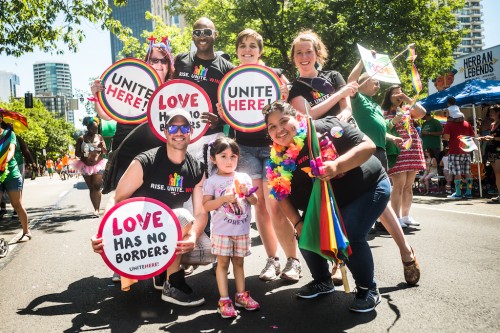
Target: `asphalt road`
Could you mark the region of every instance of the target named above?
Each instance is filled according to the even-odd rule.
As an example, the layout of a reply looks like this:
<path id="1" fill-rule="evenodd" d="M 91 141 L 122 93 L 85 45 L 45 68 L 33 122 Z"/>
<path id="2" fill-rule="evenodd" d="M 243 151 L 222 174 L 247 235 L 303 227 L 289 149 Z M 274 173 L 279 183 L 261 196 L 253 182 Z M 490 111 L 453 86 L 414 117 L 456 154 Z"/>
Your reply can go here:
<path id="1" fill-rule="evenodd" d="M 208 300 L 202 307 L 184 308 L 160 301 L 160 292 L 154 289 L 150 280 L 137 283 L 130 292 L 122 292 L 110 279 L 111 273 L 100 257 L 91 251 L 89 238 L 98 231 L 99 219 L 91 217 L 92 210 L 86 187 L 81 179 L 64 181 L 42 177 L 33 181 L 27 180 L 23 197 L 30 216 L 33 239 L 27 243 L 13 244 L 21 231 L 19 221 L 8 214 L 0 221 L 0 235 L 12 243 L 8 256 L 0 260 L 0 332 L 253 332 L 500 332 L 500 244 L 500 205 L 490 204 L 484 199 L 453 202 L 433 197 L 415 197 L 412 213 L 413 217 L 422 223 L 421 228 L 405 230 L 422 268 L 422 277 L 418 286 L 409 288 L 404 282 L 402 265 L 395 242 L 386 234 L 369 235 L 375 261 L 375 273 L 382 296 L 382 302 L 374 312 L 366 314 L 350 313 L 348 307 L 354 295 L 345 293 L 341 286 L 332 294 L 311 300 L 299 300 L 293 293 L 312 278 L 304 265 L 302 279 L 293 285 L 281 280 L 263 283 L 257 277 L 264 264 L 265 254 L 256 231 L 252 230 L 252 255 L 246 259 L 247 287 L 261 306 L 261 311 L 252 312 L 242 311 L 236 320 L 224 320 L 215 312 L 218 295 L 215 278 L 208 267 L 198 268 L 187 281 Z M 230 291 L 234 293 L 234 282 L 230 274 Z M 285 265 L 285 259 L 281 253 L 281 264 Z"/>

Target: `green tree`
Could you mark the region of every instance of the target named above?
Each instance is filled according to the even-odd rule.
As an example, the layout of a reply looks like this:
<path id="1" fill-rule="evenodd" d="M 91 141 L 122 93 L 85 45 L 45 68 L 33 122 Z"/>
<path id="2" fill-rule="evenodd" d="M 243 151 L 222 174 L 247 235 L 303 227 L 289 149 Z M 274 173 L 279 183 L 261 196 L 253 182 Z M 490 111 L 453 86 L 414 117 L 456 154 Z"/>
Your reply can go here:
<path id="1" fill-rule="evenodd" d="M 23 133 L 18 134 L 23 138 L 35 157 L 38 161 L 42 160 L 42 151 L 46 148 L 47 155 L 54 159 L 63 153 L 67 153 L 69 144 L 75 144 L 76 140 L 76 131 L 73 125 L 67 122 L 62 118 L 58 118 L 46 109 L 41 101 L 35 99 L 33 107 L 28 109 L 24 107 L 24 99 L 13 100 L 9 103 L 0 102 L 0 106 L 4 109 L 17 112 L 27 117 L 29 129 Z"/>
<path id="2" fill-rule="evenodd" d="M 149 11 L 145 13 L 145 19 L 153 21 L 154 31 L 150 31 L 144 30 L 141 34 L 142 40 L 140 41 L 136 38 L 130 35 L 130 36 L 123 35 L 120 39 L 125 44 L 119 56 L 124 57 L 135 57 L 140 59 L 144 59 L 148 48 L 149 40 L 146 39 L 153 35 L 157 40 L 157 42 L 160 42 L 162 38 L 167 36 L 171 43 L 173 56 L 181 52 L 185 52 L 189 50 L 191 39 L 191 32 L 186 28 L 183 33 L 178 27 L 166 25 L 159 16 L 152 15 Z"/>
<path id="3" fill-rule="evenodd" d="M 393 56 L 403 50 L 411 43 L 415 43 L 418 56 L 416 62 L 426 93 L 426 81 L 455 63 L 452 57 L 453 50 L 459 43 L 464 31 L 458 30 L 458 23 L 452 12 L 464 6 L 463 0 L 459 0 L 439 1 L 409 0 L 288 0 L 269 0 L 264 1 L 252 0 L 199 0 L 173 0 L 170 9 L 177 13 L 184 14 L 189 25 L 200 17 L 205 16 L 213 20 L 219 33 L 217 44 L 219 48 L 234 55 L 234 43 L 237 33 L 246 28 L 252 28 L 261 33 L 265 42 L 264 60 L 268 66 L 286 68 L 289 77 L 295 77 L 295 72 L 289 57 L 289 49 L 294 36 L 301 30 L 312 29 L 321 36 L 330 53 L 325 69 L 334 69 L 340 71 L 346 78 L 359 58 L 356 42 L 370 49 Z M 409 75 L 409 66 L 402 57 L 393 63 L 407 92 L 412 90 Z"/>
<path id="4" fill-rule="evenodd" d="M 111 9 L 105 0 L 88 1 L 76 0 L 61 1 L 45 0 L 0 0 L 0 54 L 19 56 L 25 53 L 33 52 L 37 48 L 44 52 L 54 51 L 58 54 L 63 54 L 65 50 L 64 45 L 72 52 L 76 52 L 79 44 L 85 37 L 80 25 L 86 21 L 101 25 L 102 29 L 110 31 L 118 36 L 124 36 L 130 34 L 130 29 L 122 27 L 119 21 L 115 20 L 111 17 Z M 115 0 L 116 5 L 126 4 L 127 0 Z"/>

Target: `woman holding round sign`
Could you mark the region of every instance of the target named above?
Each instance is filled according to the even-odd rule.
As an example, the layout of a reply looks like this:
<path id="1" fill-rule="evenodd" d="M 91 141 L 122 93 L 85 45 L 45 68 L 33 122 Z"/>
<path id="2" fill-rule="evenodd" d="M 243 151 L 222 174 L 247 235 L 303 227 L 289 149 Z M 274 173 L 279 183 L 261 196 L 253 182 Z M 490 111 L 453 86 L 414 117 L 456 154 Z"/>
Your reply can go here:
<path id="1" fill-rule="evenodd" d="M 91 87 L 91 90 L 94 97 L 94 102 L 95 110 L 99 117 L 105 120 L 116 120 L 117 124 L 110 151 L 115 152 L 110 157 L 110 165 L 107 166 L 108 174 L 106 177 L 112 177 L 105 180 L 104 193 L 107 193 L 114 189 L 119 180 L 130 163 L 137 154 L 149 149 L 156 147 L 162 144 L 154 135 L 150 135 L 147 140 L 133 140 L 127 141 L 126 147 L 119 149 L 121 144 L 130 133 L 146 120 L 146 108 L 144 104 L 146 101 L 140 100 L 141 114 L 138 119 L 127 118 L 123 115 L 112 108 L 101 96 L 106 93 L 105 88 L 101 80 L 95 80 Z M 102 77 L 106 78 L 113 74 L 114 82 L 118 82 L 118 75 L 119 71 L 125 71 L 138 72 L 141 79 L 147 81 L 155 88 L 172 78 L 174 71 L 170 43 L 167 37 L 164 37 L 160 43 L 153 43 L 157 40 L 153 37 L 149 37 L 150 43 L 145 59 L 146 64 L 138 59 L 125 59 L 120 63 L 115 63 L 103 73 Z M 133 79 L 122 79 L 120 82 L 138 94 L 141 90 L 137 86 Z M 125 96 L 120 98 L 127 101 L 127 94 L 120 95 L 122 90 L 110 89 L 109 94 L 115 93 L 115 97 Z M 149 98 L 153 91 L 142 89 L 141 96 Z M 139 103 L 138 99 L 130 98 L 132 104 L 136 102 Z M 132 82 L 132 84 L 127 84 L 124 82 Z M 113 66 L 116 73 L 113 73 Z"/>
<path id="2" fill-rule="evenodd" d="M 346 121 L 353 121 L 349 97 L 353 96 L 357 91 L 357 82 L 347 84 L 341 74 L 335 70 L 326 71 L 318 69 L 326 63 L 328 55 L 328 51 L 319 36 L 311 30 L 307 30 L 299 33 L 297 37 L 293 40 L 291 48 L 291 60 L 299 71 L 299 77 L 293 82 L 288 99 L 289 103 L 298 111 L 304 114 L 306 113 L 304 99 L 308 102 L 310 108 L 309 112 L 313 119 L 320 119 L 327 116 L 335 116 L 341 120 Z"/>
<path id="3" fill-rule="evenodd" d="M 99 217 L 99 209 L 102 195 L 101 190 L 104 169 L 107 161 L 103 156 L 107 151 L 103 137 L 98 132 L 99 119 L 96 117 L 85 117 L 83 123 L 87 128 L 87 132 L 78 138 L 75 149 L 75 155 L 80 158 L 73 165 L 74 169 L 81 173 L 90 191 L 90 197 L 94 210 L 94 216 Z"/>
<path id="4" fill-rule="evenodd" d="M 299 77 L 293 82 L 288 99 L 288 101 L 295 109 L 303 114 L 306 113 L 306 105 L 310 108 L 309 113 L 313 119 L 320 119 L 329 116 L 335 116 L 339 119 L 348 122 L 354 123 L 349 97 L 353 96 L 357 91 L 358 84 L 355 82 L 347 84 L 341 74 L 335 70 L 326 71 L 318 69 L 326 63 L 328 55 L 328 51 L 319 36 L 311 30 L 307 30 L 299 33 L 292 43 L 291 50 L 291 59 L 299 72 Z M 341 280 L 340 271 L 334 267 L 332 275 L 335 283 L 341 285 Z"/>
<path id="5" fill-rule="evenodd" d="M 259 276 L 260 280 L 269 281 L 280 277 L 287 280 L 298 281 L 301 271 L 301 266 L 297 257 L 296 242 L 293 236 L 293 227 L 280 212 L 276 201 L 270 199 L 266 176 L 266 162 L 269 158 L 271 141 L 268 136 L 261 110 L 266 105 L 281 97 L 286 98 L 288 94 L 287 84 L 288 80 L 283 74 L 283 70 L 259 66 L 264 64 L 260 58 L 263 52 L 263 39 L 261 35 L 252 29 L 245 29 L 238 34 L 236 41 L 236 52 L 241 65 L 228 74 L 221 83 L 219 90 L 218 112 L 235 131 L 235 138 L 241 150 L 241 155 L 238 165 L 238 170 L 248 174 L 252 179 L 252 186 L 258 188 L 256 194 L 259 199 L 255 209 L 258 230 L 267 255 L 266 263 Z M 278 240 L 287 257 L 286 266 L 281 270 L 278 254 Z M 252 85 L 248 77 L 253 74 L 258 84 Z"/>

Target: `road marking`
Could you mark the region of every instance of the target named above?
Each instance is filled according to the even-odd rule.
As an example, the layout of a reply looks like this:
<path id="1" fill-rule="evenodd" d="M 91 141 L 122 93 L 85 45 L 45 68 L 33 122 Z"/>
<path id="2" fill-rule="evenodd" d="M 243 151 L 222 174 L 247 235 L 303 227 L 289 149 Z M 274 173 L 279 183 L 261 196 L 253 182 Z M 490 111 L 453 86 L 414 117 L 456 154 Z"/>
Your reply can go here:
<path id="1" fill-rule="evenodd" d="M 52 205 L 50 211 L 49 209 L 49 213 L 39 218 L 35 218 L 31 220 L 28 225 L 30 230 L 33 230 L 35 226 L 39 223 L 49 219 L 50 218 L 54 215 L 54 212 L 58 207 L 60 203 L 64 196 L 66 196 L 69 192 L 70 191 L 66 190 L 59 195 L 58 199 L 55 204 Z M 21 231 L 12 238 L 9 243 L 9 255 L 12 254 L 16 247 L 20 244 L 18 240 L 22 237 L 23 231 Z M 6 265 L 8 261 L 4 261 L 0 266 L 0 270 L 1 269 Z"/>
<path id="2" fill-rule="evenodd" d="M 447 212 L 461 214 L 473 215 L 478 216 L 494 218 L 500 219 L 500 216 L 494 215 L 483 214 L 477 213 L 473 213 L 458 211 L 454 210 L 442 209 L 430 207 L 423 205 L 415 204 L 414 202 L 413 206 L 419 208 L 431 210 L 443 212 Z"/>

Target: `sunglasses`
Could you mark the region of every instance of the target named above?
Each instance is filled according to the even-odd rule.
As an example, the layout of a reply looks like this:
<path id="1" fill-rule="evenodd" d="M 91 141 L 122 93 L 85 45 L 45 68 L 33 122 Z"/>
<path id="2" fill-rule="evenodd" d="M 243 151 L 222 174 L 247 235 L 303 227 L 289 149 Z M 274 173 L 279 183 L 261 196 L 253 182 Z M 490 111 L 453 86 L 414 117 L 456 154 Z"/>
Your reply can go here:
<path id="1" fill-rule="evenodd" d="M 151 58 L 150 57 L 149 62 L 151 65 L 155 65 L 159 63 L 163 64 L 167 64 L 168 62 L 166 57 L 159 59 L 155 58 Z"/>
<path id="2" fill-rule="evenodd" d="M 208 29 L 195 29 L 192 34 L 193 36 L 198 38 L 202 36 L 210 37 L 215 34 L 216 31 L 211 29 L 206 28 Z"/>
<path id="3" fill-rule="evenodd" d="M 177 133 L 179 128 L 182 134 L 186 134 L 190 133 L 191 129 L 191 126 L 189 125 L 168 125 L 167 128 L 169 134 L 172 135 Z"/>

